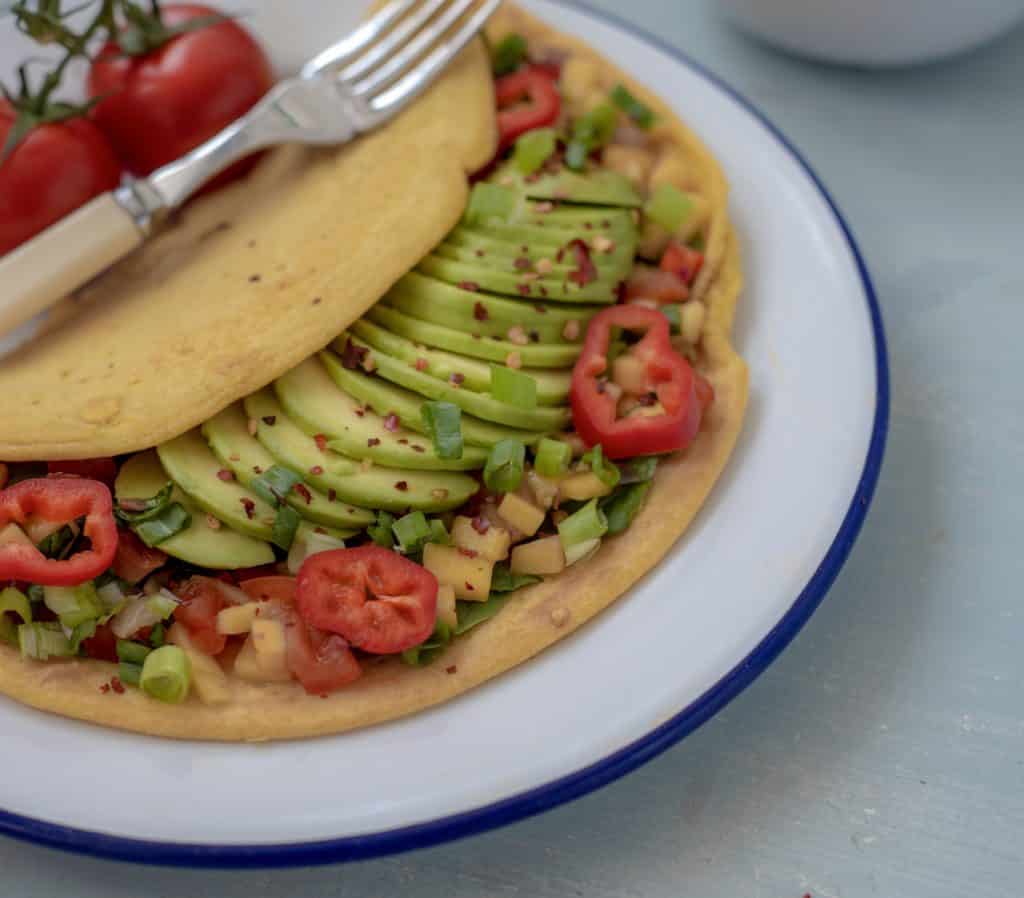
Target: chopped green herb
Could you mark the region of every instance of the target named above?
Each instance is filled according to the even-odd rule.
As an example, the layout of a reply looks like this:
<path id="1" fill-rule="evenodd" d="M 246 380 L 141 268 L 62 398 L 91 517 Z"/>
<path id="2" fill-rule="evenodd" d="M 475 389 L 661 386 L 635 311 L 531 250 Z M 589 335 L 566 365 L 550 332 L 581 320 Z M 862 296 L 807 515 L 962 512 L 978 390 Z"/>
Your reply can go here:
<path id="1" fill-rule="evenodd" d="M 581 508 L 558 524 L 558 530 L 563 548 L 567 553 L 575 546 L 598 539 L 608 531 L 608 522 L 596 499 L 592 499 Z"/>
<path id="2" fill-rule="evenodd" d="M 448 531 L 443 521 L 438 518 L 432 518 L 430 522 L 431 533 L 430 538 L 430 542 L 442 545 L 450 545 L 451 541 Z"/>
<path id="3" fill-rule="evenodd" d="M 645 104 L 636 98 L 632 94 L 625 86 L 620 83 L 611 91 L 610 98 L 621 109 L 641 128 L 648 129 L 653 125 L 654 119 L 653 111 Z"/>
<path id="4" fill-rule="evenodd" d="M 287 552 L 294 542 L 297 531 L 301 522 L 301 518 L 297 511 L 289 506 L 281 505 L 276 512 L 272 529 L 271 542 Z"/>
<path id="5" fill-rule="evenodd" d="M 302 481 L 301 477 L 289 469 L 280 465 L 274 464 L 259 476 L 251 481 L 249 485 L 250 489 L 265 501 L 275 507 L 284 503 L 291 490 Z"/>
<path id="6" fill-rule="evenodd" d="M 617 486 L 621 478 L 621 473 L 618 467 L 604 457 L 602 445 L 598 444 L 583 455 L 581 461 L 589 465 L 591 470 L 604 485 L 611 487 Z"/>
<path id="7" fill-rule="evenodd" d="M 644 206 L 643 211 L 648 218 L 672 234 L 678 233 L 694 210 L 694 202 L 688 195 L 669 183 L 662 183 L 657 186 Z"/>
<path id="8" fill-rule="evenodd" d="M 491 589 L 491 594 L 509 593 L 542 580 L 539 576 L 512 573 L 506 564 L 496 564 L 492 572 Z"/>
<path id="9" fill-rule="evenodd" d="M 568 443 L 562 441 L 544 437 L 540 441 L 537 447 L 534 462 L 534 469 L 541 475 L 545 477 L 558 477 L 567 471 L 572 458 L 572 450 Z"/>
<path id="10" fill-rule="evenodd" d="M 506 75 L 518 69 L 527 58 L 528 48 L 526 39 L 520 34 L 512 33 L 503 38 L 492 50 L 492 65 L 493 71 L 496 76 Z"/>
<path id="11" fill-rule="evenodd" d="M 393 526 L 395 519 L 393 515 L 385 511 L 379 511 L 375 524 L 367 527 L 367 533 L 375 544 L 391 549 L 393 545 L 392 525 Z"/>
<path id="12" fill-rule="evenodd" d="M 431 534 L 431 527 L 422 511 L 415 511 L 407 514 L 395 521 L 392 527 L 393 533 L 402 551 L 407 553 L 417 550 L 430 540 Z"/>
<path id="13" fill-rule="evenodd" d="M 542 128 L 526 132 L 517 139 L 514 149 L 513 162 L 518 171 L 525 175 L 536 173 L 554 153 L 557 145 L 557 139 L 556 132 L 549 128 Z"/>
<path id="14" fill-rule="evenodd" d="M 461 409 L 453 403 L 445 401 L 427 401 L 421 407 L 421 415 L 424 425 L 431 437 L 438 456 L 443 459 L 460 459 L 463 454 L 463 440 L 461 428 Z"/>
<path id="15" fill-rule="evenodd" d="M 484 468 L 483 477 L 485 484 L 492 492 L 501 493 L 514 491 L 518 487 L 523 475 L 525 460 L 525 446 L 521 441 L 510 438 L 499 441 L 491 450 Z"/>
<path id="16" fill-rule="evenodd" d="M 606 498 L 601 504 L 607 520 L 608 534 L 613 535 L 623 532 L 627 529 L 644 503 L 645 498 L 651 487 L 651 480 L 643 482 L 633 483 L 622 487 Z"/>
<path id="17" fill-rule="evenodd" d="M 537 382 L 533 377 L 518 370 L 501 365 L 491 363 L 490 389 L 492 396 L 498 401 L 523 409 L 533 409 L 537 407 Z"/>
<path id="18" fill-rule="evenodd" d="M 175 502 L 165 507 L 156 515 L 140 522 L 132 522 L 131 526 L 134 531 L 145 544 L 150 547 L 156 546 L 189 527 L 191 523 L 191 516 L 180 503 Z"/>
<path id="19" fill-rule="evenodd" d="M 516 208 L 517 200 L 517 193 L 511 189 L 495 184 L 484 181 L 480 181 L 473 186 L 464 216 L 464 221 L 467 225 L 484 224 L 493 219 L 507 220 Z"/>
<path id="20" fill-rule="evenodd" d="M 655 456 L 644 456 L 635 458 L 619 463 L 621 475 L 620 485 L 625 485 L 652 480 L 660 460 Z"/>

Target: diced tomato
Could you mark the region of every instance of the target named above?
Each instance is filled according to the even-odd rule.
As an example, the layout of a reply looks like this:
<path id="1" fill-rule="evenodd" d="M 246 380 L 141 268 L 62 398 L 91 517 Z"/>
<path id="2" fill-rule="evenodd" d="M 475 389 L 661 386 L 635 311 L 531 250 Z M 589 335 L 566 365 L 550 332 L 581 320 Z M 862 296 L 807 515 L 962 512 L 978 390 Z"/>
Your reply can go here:
<path id="1" fill-rule="evenodd" d="M 534 65 L 522 68 L 496 80 L 495 87 L 496 101 L 498 106 L 499 152 L 511 146 L 522 133 L 551 125 L 557 120 L 561 110 L 561 99 L 555 80 L 544 67 Z"/>
<path id="2" fill-rule="evenodd" d="M 248 568 L 238 569 L 230 572 L 231 581 L 240 584 L 247 580 L 277 575 L 279 568 L 277 562 Z"/>
<path id="3" fill-rule="evenodd" d="M 383 654 L 398 653 L 419 644 L 431 634 L 435 624 L 438 583 L 434 575 L 418 564 L 394 552 L 378 546 L 369 545 L 356 548 L 325 551 L 308 557 L 298 572 L 296 599 L 298 611 L 304 620 L 317 628 L 341 635 L 354 646 L 368 652 Z"/>
<path id="4" fill-rule="evenodd" d="M 692 285 L 704 262 L 703 254 L 678 241 L 672 240 L 662 255 L 659 267 L 662 271 L 669 272 L 677 276 L 687 285 Z"/>
<path id="5" fill-rule="evenodd" d="M 96 628 L 94 635 L 82 641 L 82 645 L 87 655 L 92 658 L 115 663 L 119 661 L 116 651 L 117 638 L 114 634 L 109 625 L 101 625 Z"/>
<path id="6" fill-rule="evenodd" d="M 167 560 L 167 555 L 159 549 L 147 546 L 128 528 L 119 528 L 117 550 L 111 567 L 119 578 L 133 584 L 139 583 L 151 573 L 164 565 Z"/>
<path id="7" fill-rule="evenodd" d="M 327 694 L 358 679 L 362 672 L 359 662 L 344 639 L 339 635 L 327 633 L 305 624 L 296 612 L 292 609 L 293 618 L 285 624 L 288 669 L 310 694 Z"/>
<path id="8" fill-rule="evenodd" d="M 677 274 L 643 265 L 637 265 L 627 280 L 625 286 L 625 298 L 627 302 L 638 299 L 649 299 L 661 304 L 684 302 L 689 296 L 689 288 Z"/>
<path id="9" fill-rule="evenodd" d="M 182 603 L 174 612 L 175 620 L 181 623 L 187 630 L 193 642 L 198 649 L 210 655 L 217 655 L 225 648 L 226 637 L 217 631 L 216 621 L 218 613 L 226 604 L 222 594 L 213 580 L 202 576 L 192 576 L 176 594 Z"/>
<path id="10" fill-rule="evenodd" d="M 118 471 L 114 458 L 106 457 L 89 459 L 49 461 L 47 465 L 49 474 L 67 474 L 99 481 L 112 488 Z"/>
<path id="11" fill-rule="evenodd" d="M 294 603 L 296 591 L 296 578 L 287 576 L 264 576 L 245 580 L 239 584 L 241 589 L 253 600 L 262 601 L 277 599 L 287 603 Z"/>

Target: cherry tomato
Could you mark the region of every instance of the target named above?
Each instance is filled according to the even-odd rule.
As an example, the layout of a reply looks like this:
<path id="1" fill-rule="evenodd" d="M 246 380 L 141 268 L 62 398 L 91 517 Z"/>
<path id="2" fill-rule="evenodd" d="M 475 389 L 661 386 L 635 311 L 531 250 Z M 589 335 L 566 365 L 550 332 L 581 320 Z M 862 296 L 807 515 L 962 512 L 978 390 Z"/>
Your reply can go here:
<path id="1" fill-rule="evenodd" d="M 498 79 L 495 83 L 496 100 L 498 108 L 499 152 L 511 146 L 519 136 L 527 131 L 552 125 L 558 118 L 561 108 L 561 98 L 554 80 L 544 67 L 535 65 L 526 67 Z"/>
<path id="2" fill-rule="evenodd" d="M 94 118 L 131 172 L 144 175 L 181 156 L 248 111 L 273 85 L 272 69 L 266 55 L 249 33 L 235 21 L 225 21 L 176 36 L 154 51 L 138 57 L 125 56 L 114 42 L 103 47 L 90 69 L 88 79 L 90 97 L 103 97 L 94 110 Z M 163 25 L 171 27 L 195 18 L 218 14 L 209 6 L 167 3 L 160 8 Z M 225 181 L 227 172 L 210 184 Z M 237 166 L 230 174 L 240 174 Z"/>
<path id="3" fill-rule="evenodd" d="M 689 287 L 676 273 L 637 264 L 627 280 L 625 287 L 625 297 L 627 302 L 637 299 L 647 299 L 662 303 L 676 303 L 684 301 L 689 297 Z"/>
<path id="4" fill-rule="evenodd" d="M 430 635 L 435 625 L 438 584 L 435 576 L 421 566 L 394 552 L 378 546 L 369 545 L 351 549 L 336 549 L 315 554 L 306 559 L 297 575 L 296 605 L 302 618 L 317 628 L 341 635 L 354 646 L 368 652 L 383 654 L 397 653 L 420 643 Z"/>
<path id="5" fill-rule="evenodd" d="M 182 603 L 174 612 L 175 620 L 181 623 L 187 630 L 196 648 L 210 655 L 216 655 L 223 651 L 226 644 L 226 636 L 217 632 L 216 621 L 218 613 L 227 604 L 212 578 L 200 576 L 192 576 L 176 594 Z"/>
<path id="6" fill-rule="evenodd" d="M 118 546 L 111 567 L 114 573 L 121 579 L 133 584 L 138 583 L 165 564 L 168 556 L 159 549 L 146 546 L 136 534 L 127 528 L 118 528 Z"/>
<path id="7" fill-rule="evenodd" d="M 48 474 L 63 473 L 100 481 L 104 483 L 109 487 L 113 486 L 117 473 L 117 467 L 113 458 L 109 457 L 88 459 L 51 461 L 47 463 Z"/>
<path id="8" fill-rule="evenodd" d="M 96 196 L 117 186 L 120 179 L 120 165 L 106 138 L 94 124 L 84 119 L 76 119 L 61 123 L 40 125 L 30 131 L 0 165 L 0 257 Z M 6 100 L 0 99 L 0 147 L 4 144 L 15 119 L 14 110 Z"/>

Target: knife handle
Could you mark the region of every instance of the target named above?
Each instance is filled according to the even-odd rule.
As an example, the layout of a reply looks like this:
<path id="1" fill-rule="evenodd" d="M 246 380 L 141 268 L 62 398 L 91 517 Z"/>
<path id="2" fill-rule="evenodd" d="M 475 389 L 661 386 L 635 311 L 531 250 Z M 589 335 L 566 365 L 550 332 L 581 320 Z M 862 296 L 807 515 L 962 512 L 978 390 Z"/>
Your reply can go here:
<path id="1" fill-rule="evenodd" d="M 129 253 L 143 241 L 144 235 L 131 214 L 109 192 L 100 195 L 0 259 L 0 337 L 9 334 L 34 316 L 49 309 L 73 291 Z"/>

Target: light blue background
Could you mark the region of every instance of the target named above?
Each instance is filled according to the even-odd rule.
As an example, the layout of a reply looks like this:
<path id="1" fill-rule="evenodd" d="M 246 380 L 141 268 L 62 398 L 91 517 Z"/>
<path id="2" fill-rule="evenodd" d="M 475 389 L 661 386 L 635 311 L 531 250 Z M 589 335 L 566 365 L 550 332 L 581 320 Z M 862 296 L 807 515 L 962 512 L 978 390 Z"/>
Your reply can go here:
<path id="1" fill-rule="evenodd" d="M 593 795 L 529 821 L 441 848 L 349 866 L 279 872 L 217 873 L 146 869 L 84 859 L 0 839 L 0 894 L 25 898 L 219 895 L 225 898 L 414 894 L 423 898 L 493 896 L 619 898 L 796 898 L 800 897 L 1017 898 L 1024 892 L 1024 592 L 1024 489 L 1021 336 L 1024 326 L 1024 29 L 965 59 L 912 71 L 880 73 L 822 67 L 774 54 L 721 25 L 703 3 L 631 0 L 628 18 L 683 48 L 741 89 L 796 142 L 829 185 L 861 242 L 876 281 L 888 328 L 893 380 L 892 422 L 887 459 L 873 508 L 848 564 L 821 609 L 775 665 L 714 721 L 648 766 Z M 17 758 L 7 758 L 6 775 L 17 775 Z M 598 0 L 610 12 L 622 4 Z"/>

